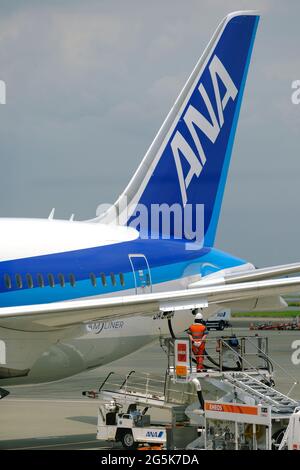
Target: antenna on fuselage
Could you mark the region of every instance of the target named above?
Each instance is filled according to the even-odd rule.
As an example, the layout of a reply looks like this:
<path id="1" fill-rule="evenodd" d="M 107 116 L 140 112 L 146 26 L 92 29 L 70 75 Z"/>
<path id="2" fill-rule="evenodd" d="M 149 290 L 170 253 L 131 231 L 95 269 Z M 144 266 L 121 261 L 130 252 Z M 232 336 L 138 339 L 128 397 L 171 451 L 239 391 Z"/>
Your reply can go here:
<path id="1" fill-rule="evenodd" d="M 55 211 L 55 207 L 54 209 L 53 207 L 48 217 L 49 220 L 53 220 Z"/>

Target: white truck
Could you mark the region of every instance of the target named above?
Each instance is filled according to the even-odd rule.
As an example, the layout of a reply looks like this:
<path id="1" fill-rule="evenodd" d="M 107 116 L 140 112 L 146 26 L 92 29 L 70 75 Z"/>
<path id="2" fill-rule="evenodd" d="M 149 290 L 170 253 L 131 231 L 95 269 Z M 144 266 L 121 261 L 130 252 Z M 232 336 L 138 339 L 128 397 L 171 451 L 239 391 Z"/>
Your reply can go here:
<path id="1" fill-rule="evenodd" d="M 226 328 L 231 326 L 229 321 L 231 317 L 231 310 L 229 309 L 224 309 L 219 311 L 215 314 L 210 317 L 206 320 L 206 325 L 208 330 L 213 329 L 217 330 L 222 331 Z"/>
<path id="2" fill-rule="evenodd" d="M 150 415 L 146 414 L 148 407 L 142 411 L 137 408 L 136 404 L 130 404 L 126 413 L 121 412 L 122 405 L 113 400 L 110 402 L 99 406 L 98 412 L 97 439 L 107 441 L 121 442 L 124 449 L 134 449 L 138 447 L 138 444 L 157 444 L 166 445 L 166 428 L 161 426 L 151 426 L 151 422 Z"/>

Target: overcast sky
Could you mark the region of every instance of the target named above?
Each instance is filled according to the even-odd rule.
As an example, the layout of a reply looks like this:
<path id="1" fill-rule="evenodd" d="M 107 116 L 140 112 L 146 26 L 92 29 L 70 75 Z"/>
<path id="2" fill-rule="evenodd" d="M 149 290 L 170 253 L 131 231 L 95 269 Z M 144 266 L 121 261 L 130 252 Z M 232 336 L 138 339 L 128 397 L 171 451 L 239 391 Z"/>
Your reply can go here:
<path id="1" fill-rule="evenodd" d="M 300 2 L 296 0 L 283 1 L 185 0 L 148 1 L 84 0 L 36 1 L 0 0 L 0 78 L 7 84 L 7 105 L 0 105 L 1 170 L 0 175 L 0 216 L 47 217 L 52 207 L 56 207 L 56 217 L 68 218 L 73 211 L 78 220 L 93 217 L 99 202 L 113 202 L 131 177 L 220 20 L 230 11 L 257 7 L 262 14 L 250 67 L 221 215 L 216 246 L 260 265 L 300 261 L 300 229 L 299 218 L 300 186 L 300 107 L 291 103 L 291 82 L 300 78 Z"/>

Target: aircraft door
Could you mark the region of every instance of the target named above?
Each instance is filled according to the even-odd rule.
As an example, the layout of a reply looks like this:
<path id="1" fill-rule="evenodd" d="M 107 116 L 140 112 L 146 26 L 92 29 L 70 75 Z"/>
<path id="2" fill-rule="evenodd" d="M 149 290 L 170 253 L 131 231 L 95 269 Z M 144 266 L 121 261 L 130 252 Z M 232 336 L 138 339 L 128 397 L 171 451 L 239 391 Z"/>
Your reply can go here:
<path id="1" fill-rule="evenodd" d="M 129 258 L 133 272 L 135 282 L 135 286 L 136 294 L 144 294 L 152 292 L 152 288 L 151 275 L 149 265 L 146 257 L 142 254 L 129 254 Z"/>

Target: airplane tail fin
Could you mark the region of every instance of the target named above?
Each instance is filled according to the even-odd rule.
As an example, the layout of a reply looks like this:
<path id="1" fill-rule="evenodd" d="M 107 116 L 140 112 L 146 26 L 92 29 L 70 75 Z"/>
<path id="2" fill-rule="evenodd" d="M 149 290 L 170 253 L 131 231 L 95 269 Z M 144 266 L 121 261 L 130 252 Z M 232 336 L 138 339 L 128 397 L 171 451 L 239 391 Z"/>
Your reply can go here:
<path id="1" fill-rule="evenodd" d="M 213 247 L 233 144 L 246 78 L 259 17 L 255 11 L 231 12 L 219 25 L 205 51 L 199 60 L 141 163 L 128 185 L 115 204 L 114 211 L 109 210 L 93 221 L 109 222 L 117 215 L 119 223 L 136 227 L 142 232 L 156 232 L 159 237 L 165 237 L 166 224 L 156 224 L 155 230 L 151 221 L 151 211 L 153 207 L 161 211 L 161 207 L 178 207 L 184 210 L 189 206 L 189 212 L 194 222 L 197 215 L 197 206 L 202 206 L 204 213 L 204 245 Z M 168 225 L 170 238 L 180 232 L 185 240 L 193 238 L 183 226 L 179 227 L 173 213 Z M 142 229 L 140 222 L 141 205 L 148 211 L 147 222 Z"/>

